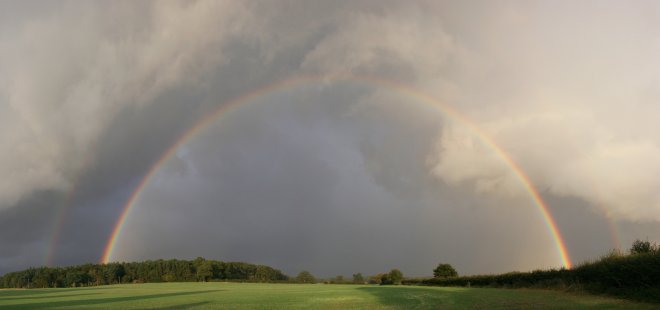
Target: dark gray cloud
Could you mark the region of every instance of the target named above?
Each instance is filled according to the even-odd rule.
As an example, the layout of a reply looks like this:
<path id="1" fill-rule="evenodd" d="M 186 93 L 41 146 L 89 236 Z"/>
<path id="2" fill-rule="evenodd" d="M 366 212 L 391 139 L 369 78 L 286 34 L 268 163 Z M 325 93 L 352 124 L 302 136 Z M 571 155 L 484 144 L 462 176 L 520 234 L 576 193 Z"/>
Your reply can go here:
<path id="1" fill-rule="evenodd" d="M 65 202 L 65 195 L 61 193 L 43 191 L 45 192 L 36 192 L 28 198 L 24 199 L 12 208 L 0 210 L 0 226 L 2 230 L 0 237 L 1 250 L 0 263 L 0 274 L 20 267 L 43 265 L 48 248 L 48 236 L 53 227 L 57 209 L 62 207 Z"/>
<path id="2" fill-rule="evenodd" d="M 622 7 L 612 4 L 469 4 L 447 3 L 262 1 L 234 2 L 130 2 L 48 3 L 0 4 L 0 139 L 0 173 L 0 273 L 45 262 L 51 248 L 55 249 L 52 263 L 59 265 L 97 261 L 122 208 L 139 181 L 167 148 L 196 121 L 236 97 L 297 74 L 366 75 L 403 82 L 462 110 L 518 162 L 545 196 L 575 261 L 591 259 L 613 247 L 609 221 L 614 222 L 624 247 L 637 237 L 657 238 L 658 135 L 654 58 L 660 45 L 644 4 Z M 272 264 L 292 274 L 304 268 L 320 275 L 375 273 L 397 266 L 409 274 L 427 274 L 438 261 L 452 262 L 462 273 L 496 272 L 557 266 L 561 263 L 543 219 L 519 180 L 483 140 L 461 122 L 410 96 L 371 82 L 318 80 L 274 92 L 232 112 L 180 148 L 149 183 L 134 209 L 116 249 L 116 260 L 198 256 Z M 51 246 L 59 216 L 64 216 L 55 247 Z"/>

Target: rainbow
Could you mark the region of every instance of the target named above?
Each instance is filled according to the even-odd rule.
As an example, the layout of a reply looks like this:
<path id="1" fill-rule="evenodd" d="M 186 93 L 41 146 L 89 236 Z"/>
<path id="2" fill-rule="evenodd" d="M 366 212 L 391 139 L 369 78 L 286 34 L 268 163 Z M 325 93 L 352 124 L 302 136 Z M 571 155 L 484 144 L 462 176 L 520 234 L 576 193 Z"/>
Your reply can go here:
<path id="1" fill-rule="evenodd" d="M 530 195 L 532 201 L 538 208 L 551 235 L 564 267 L 570 269 L 572 265 L 564 240 L 548 208 L 530 179 L 508 153 L 504 150 L 485 132 L 478 125 L 452 106 L 444 103 L 438 99 L 411 86 L 398 82 L 380 78 L 349 75 L 330 76 L 324 75 L 304 75 L 282 80 L 265 86 L 232 99 L 203 118 L 182 134 L 152 165 L 131 194 L 126 202 L 105 246 L 101 262 L 105 264 L 111 261 L 116 244 L 120 237 L 128 216 L 147 184 L 165 162 L 174 155 L 177 149 L 210 125 L 223 115 L 235 109 L 244 104 L 251 102 L 272 92 L 281 90 L 304 83 L 315 82 L 350 81 L 385 87 L 410 96 L 437 108 L 445 115 L 459 121 L 472 131 L 484 144 L 488 146 L 509 166 L 525 189 Z"/>
<path id="2" fill-rule="evenodd" d="M 75 181 L 70 187 L 66 194 L 63 207 L 60 207 L 57 213 L 56 218 L 57 219 L 54 225 L 53 232 L 50 239 L 49 246 L 47 250 L 47 254 L 45 260 L 45 266 L 53 266 L 54 259 L 57 245 L 58 245 L 60 240 L 62 231 L 66 223 L 67 217 L 64 215 L 67 213 L 69 206 L 71 206 L 77 190 L 78 181 Z"/>

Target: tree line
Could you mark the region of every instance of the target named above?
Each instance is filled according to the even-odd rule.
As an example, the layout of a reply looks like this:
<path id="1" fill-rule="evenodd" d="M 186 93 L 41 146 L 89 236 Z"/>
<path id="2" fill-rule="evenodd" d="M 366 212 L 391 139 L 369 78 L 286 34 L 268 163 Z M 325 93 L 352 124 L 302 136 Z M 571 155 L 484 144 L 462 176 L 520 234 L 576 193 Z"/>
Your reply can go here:
<path id="1" fill-rule="evenodd" d="M 301 271 L 296 277 L 292 278 L 290 282 L 297 283 L 310 283 L 339 284 L 366 284 L 389 285 L 400 285 L 404 279 L 403 273 L 398 269 L 393 269 L 387 273 L 380 273 L 366 278 L 359 272 L 352 275 L 352 279 L 345 278 L 343 275 L 338 275 L 332 278 L 318 279 L 308 271 Z"/>
<path id="2" fill-rule="evenodd" d="M 0 277 L 0 288 L 43 288 L 66 287 L 91 286 L 127 283 L 166 282 L 243 281 L 258 282 L 274 282 L 287 281 L 288 277 L 279 270 L 263 265 L 252 264 L 241 262 L 225 262 L 198 258 L 194 260 L 150 260 L 141 262 L 98 264 L 87 264 L 75 266 L 54 268 L 48 267 L 30 268 L 26 270 L 8 273 Z"/>
<path id="3" fill-rule="evenodd" d="M 150 260 L 142 262 L 127 262 L 103 264 L 87 264 L 65 267 L 39 267 L 8 273 L 0 277 L 0 288 L 46 288 L 95 286 L 128 283 L 183 282 L 229 281 L 260 282 L 300 283 L 305 284 L 322 283 L 329 284 L 360 284 L 397 285 L 403 282 L 403 273 L 397 269 L 393 269 L 389 272 L 366 277 L 359 273 L 352 274 L 352 278 L 346 278 L 341 275 L 325 279 L 317 278 L 308 271 L 301 271 L 296 277 L 289 277 L 279 270 L 268 266 L 239 262 L 227 262 L 205 259 L 200 257 L 194 260 Z"/>
<path id="4" fill-rule="evenodd" d="M 583 263 L 571 269 L 563 269 L 537 270 L 529 272 L 513 272 L 496 275 L 476 275 L 459 277 L 451 272 L 444 271 L 437 274 L 435 278 L 413 281 L 404 281 L 404 284 L 415 284 L 441 286 L 465 286 L 513 288 L 537 288 L 582 291 L 599 294 L 603 294 L 643 301 L 660 303 L 660 246 L 653 242 L 636 240 L 627 253 L 615 250 L 597 260 Z"/>

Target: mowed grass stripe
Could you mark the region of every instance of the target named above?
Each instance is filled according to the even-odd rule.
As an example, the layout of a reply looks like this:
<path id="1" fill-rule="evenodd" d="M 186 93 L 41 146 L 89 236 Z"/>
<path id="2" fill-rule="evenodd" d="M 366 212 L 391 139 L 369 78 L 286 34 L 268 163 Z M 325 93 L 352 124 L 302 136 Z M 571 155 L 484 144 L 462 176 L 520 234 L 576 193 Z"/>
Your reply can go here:
<path id="1" fill-rule="evenodd" d="M 468 308 L 491 309 L 655 309 L 657 305 L 643 304 L 592 295 L 574 294 L 555 291 L 470 288 L 353 285 L 227 283 L 213 282 L 211 283 L 158 283 L 119 285 L 84 288 L 43 289 L 25 290 L 0 290 L 0 309 L 220 309 L 463 309 Z"/>

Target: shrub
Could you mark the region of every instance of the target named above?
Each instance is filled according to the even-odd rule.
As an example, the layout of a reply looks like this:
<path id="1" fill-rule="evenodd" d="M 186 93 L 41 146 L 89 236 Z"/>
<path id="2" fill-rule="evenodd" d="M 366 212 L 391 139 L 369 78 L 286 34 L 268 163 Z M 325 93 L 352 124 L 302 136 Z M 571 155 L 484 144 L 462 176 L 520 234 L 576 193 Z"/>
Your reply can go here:
<path id="1" fill-rule="evenodd" d="M 537 270 L 529 272 L 513 272 L 497 275 L 480 275 L 457 277 L 439 277 L 423 280 L 421 284 L 426 285 L 449 286 L 469 286 L 515 288 L 535 288 L 571 290 L 582 290 L 593 293 L 610 295 L 649 302 L 660 302 L 660 251 L 656 245 L 648 242 L 639 240 L 634 243 L 629 255 L 625 255 L 618 251 L 613 251 L 592 262 L 586 262 L 570 270 L 564 269 Z"/>

